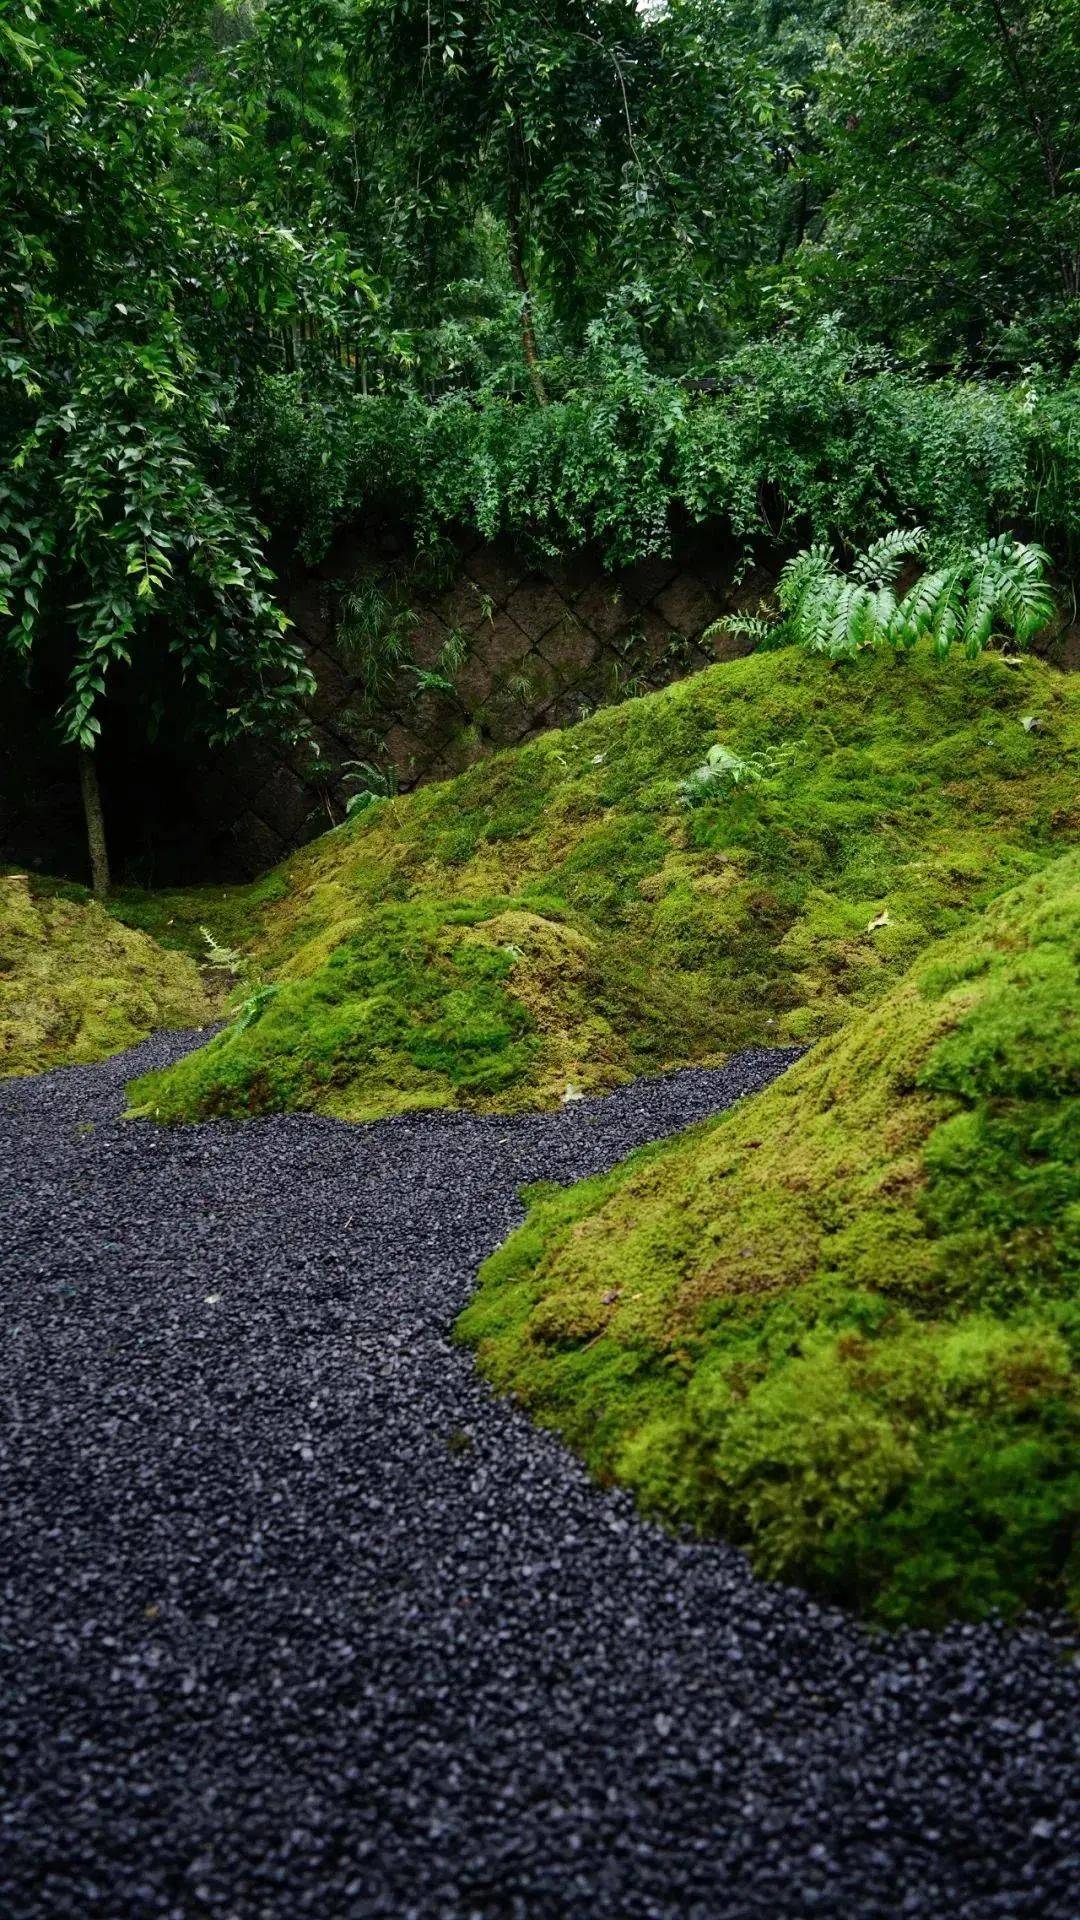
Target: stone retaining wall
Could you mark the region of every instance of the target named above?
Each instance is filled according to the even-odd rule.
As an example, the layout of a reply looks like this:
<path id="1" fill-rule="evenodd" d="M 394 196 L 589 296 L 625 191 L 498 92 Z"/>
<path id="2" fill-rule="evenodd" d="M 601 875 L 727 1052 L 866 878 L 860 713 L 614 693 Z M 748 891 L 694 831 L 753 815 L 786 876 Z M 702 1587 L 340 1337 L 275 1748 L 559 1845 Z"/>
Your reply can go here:
<path id="1" fill-rule="evenodd" d="M 222 871 L 259 872 L 300 842 L 341 819 L 350 788 L 344 770 L 349 761 L 367 761 L 391 769 L 401 791 L 428 780 L 448 777 L 490 752 L 573 722 L 598 705 L 648 690 L 745 649 L 745 644 L 725 632 L 705 638 L 708 627 L 725 611 L 754 611 L 775 577 L 755 567 L 735 586 L 737 554 L 713 539 L 699 538 L 672 560 L 653 559 L 612 575 L 588 557 L 533 565 L 507 548 L 461 544 L 449 580 L 424 586 L 389 536 L 376 546 L 355 537 L 340 539 L 322 566 L 296 579 L 287 603 L 319 686 L 310 707 L 314 748 L 248 750 L 222 758 L 199 782 L 199 809 Z M 363 676 L 340 644 L 341 591 L 359 576 L 377 579 L 408 618 L 404 624 L 412 666 L 435 672 L 449 647 L 465 656 L 453 672 L 454 695 L 424 688 L 410 666 L 401 666 L 374 700 L 365 697 Z"/>

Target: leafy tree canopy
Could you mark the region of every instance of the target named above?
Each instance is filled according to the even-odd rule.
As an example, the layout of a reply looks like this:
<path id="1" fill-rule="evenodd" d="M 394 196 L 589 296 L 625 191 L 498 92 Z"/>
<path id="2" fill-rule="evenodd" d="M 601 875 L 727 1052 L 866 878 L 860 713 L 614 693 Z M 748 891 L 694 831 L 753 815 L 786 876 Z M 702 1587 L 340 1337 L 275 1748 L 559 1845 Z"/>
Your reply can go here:
<path id="1" fill-rule="evenodd" d="M 1080 333 L 1080 118 L 1076 111 L 1076 80 L 1080 67 L 1080 12 L 1072 0 L 916 0 L 902 5 L 865 0 L 846 15 L 843 38 L 830 44 L 819 72 L 811 123 L 820 148 L 812 163 L 827 212 L 820 238 L 806 256 L 806 275 L 820 297 L 839 302 L 850 321 L 909 353 L 957 363 L 1073 362 Z"/>
<path id="2" fill-rule="evenodd" d="M 8 649 L 62 684 L 62 733 L 85 750 L 94 747 L 109 680 L 121 666 L 142 670 L 151 722 L 177 679 L 212 737 L 282 723 L 309 678 L 274 598 L 259 527 L 249 508 L 220 485 L 219 451 L 236 385 L 265 360 L 274 331 L 312 303 L 332 311 L 349 269 L 339 241 L 292 231 L 269 216 L 243 167 L 258 102 L 230 90 L 229 79 L 245 70 L 214 49 L 205 7 L 161 1 L 41 7 L 32 1 L 0 19 L 6 127 L 0 167 L 0 278 L 4 288 L 0 358 L 5 473 L 0 486 L 0 609 L 9 624 Z"/>

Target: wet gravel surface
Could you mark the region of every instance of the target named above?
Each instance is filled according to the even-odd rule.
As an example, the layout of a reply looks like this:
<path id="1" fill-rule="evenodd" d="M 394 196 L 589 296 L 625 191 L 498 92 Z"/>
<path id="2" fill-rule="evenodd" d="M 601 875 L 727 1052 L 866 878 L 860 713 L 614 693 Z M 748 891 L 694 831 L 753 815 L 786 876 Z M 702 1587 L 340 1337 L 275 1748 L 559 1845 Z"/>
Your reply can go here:
<path id="1" fill-rule="evenodd" d="M 924 1916 L 929 1920 L 1075 1920 L 1080 1907 L 1079 1673 L 1063 1628 L 1047 1623 L 881 1639 L 798 1593 L 757 1582 L 736 1550 L 675 1541 L 637 1520 L 626 1497 L 597 1492 L 559 1445 L 492 1398 L 445 1336 L 479 1262 L 517 1216 L 521 1182 L 581 1176 L 765 1083 L 777 1056 L 744 1056 L 720 1072 L 687 1072 L 545 1116 L 506 1120 L 427 1115 L 360 1129 L 299 1117 L 169 1132 L 117 1121 L 124 1077 L 183 1050 L 174 1036 L 156 1038 L 122 1061 L 0 1086 L 0 1210 L 5 1273 L 0 1408 L 0 1910 L 7 1920 L 217 1916 L 222 1920 L 351 1920 L 352 1916 L 605 1920 Z"/>

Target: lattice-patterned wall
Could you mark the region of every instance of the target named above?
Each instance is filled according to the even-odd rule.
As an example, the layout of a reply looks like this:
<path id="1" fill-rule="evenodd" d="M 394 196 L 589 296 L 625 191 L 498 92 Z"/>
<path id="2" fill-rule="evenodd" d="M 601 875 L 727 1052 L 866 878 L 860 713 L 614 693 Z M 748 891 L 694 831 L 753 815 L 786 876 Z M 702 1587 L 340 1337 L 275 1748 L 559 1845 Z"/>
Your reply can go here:
<path id="1" fill-rule="evenodd" d="M 208 774 L 200 794 L 200 809 L 232 843 L 237 871 L 261 870 L 305 838 L 341 818 L 347 790 L 340 775 L 343 762 L 360 759 L 392 764 L 401 788 L 450 775 L 489 752 L 572 722 L 597 705 L 658 686 L 743 649 L 731 635 L 702 636 L 719 615 L 736 608 L 754 610 L 773 579 L 755 568 L 734 587 L 735 555 L 702 541 L 677 560 L 651 560 L 612 576 L 585 558 L 535 567 L 508 551 L 481 545 L 462 547 L 460 570 L 449 586 L 423 595 L 408 578 L 401 584 L 402 599 L 416 616 L 409 643 L 416 666 L 432 669 L 451 635 L 465 636 L 468 654 L 455 675 L 457 698 L 416 690 L 416 677 L 402 669 L 372 711 L 364 700 L 361 676 L 347 665 L 336 642 L 341 581 L 377 567 L 394 580 L 394 562 L 356 540 L 341 541 L 323 566 L 295 584 L 289 606 L 319 685 L 310 710 L 315 749 L 260 750 L 230 759 Z"/>

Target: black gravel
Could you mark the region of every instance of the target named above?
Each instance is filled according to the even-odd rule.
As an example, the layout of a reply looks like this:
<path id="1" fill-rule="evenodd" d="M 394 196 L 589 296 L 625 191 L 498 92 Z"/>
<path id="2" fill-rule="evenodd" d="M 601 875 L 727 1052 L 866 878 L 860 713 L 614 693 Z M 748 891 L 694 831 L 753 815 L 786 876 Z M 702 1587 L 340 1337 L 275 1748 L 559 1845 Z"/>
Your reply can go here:
<path id="1" fill-rule="evenodd" d="M 493 1399 L 446 1335 L 480 1260 L 517 1216 L 521 1182 L 583 1175 L 767 1082 L 779 1056 L 745 1055 L 720 1072 L 687 1072 L 537 1118 L 412 1117 L 362 1129 L 296 1117 L 168 1132 L 116 1120 L 124 1077 L 178 1055 L 185 1041 L 160 1036 L 123 1060 L 0 1087 L 5 1267 L 0 1570 L 0 1911 L 6 1920 L 219 1916 L 224 1920 L 354 1920 L 357 1916 L 596 1920 L 926 1916 L 928 1920 L 1075 1920 L 1080 1908 L 1077 1739 L 1080 1674 L 1064 1626 L 1046 1621 L 885 1639 L 799 1593 L 758 1582 L 736 1550 L 676 1541 L 638 1520 L 626 1497 L 598 1492 L 557 1442 Z"/>

